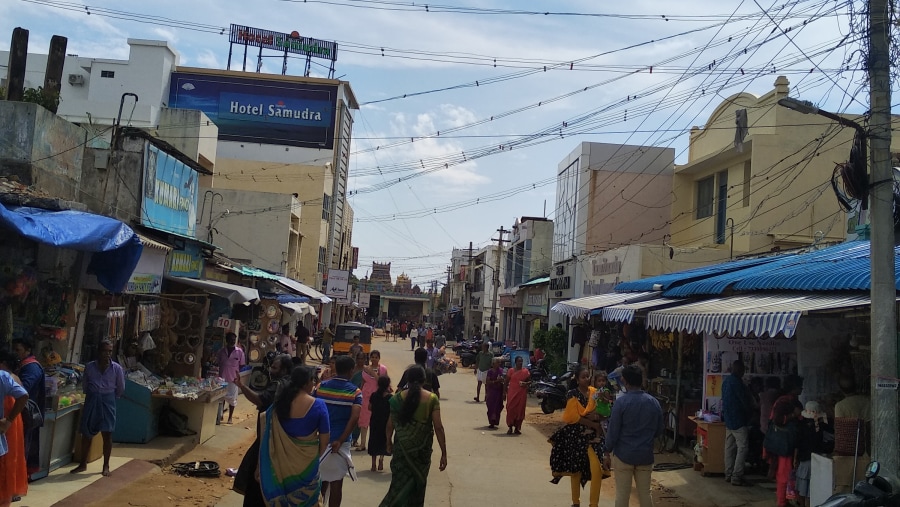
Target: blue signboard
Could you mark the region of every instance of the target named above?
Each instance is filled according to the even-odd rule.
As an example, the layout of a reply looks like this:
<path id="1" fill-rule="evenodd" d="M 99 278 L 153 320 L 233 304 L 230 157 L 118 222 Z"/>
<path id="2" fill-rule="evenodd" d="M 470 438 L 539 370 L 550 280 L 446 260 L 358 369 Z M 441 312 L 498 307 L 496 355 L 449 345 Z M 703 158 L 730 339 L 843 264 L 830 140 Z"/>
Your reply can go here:
<path id="1" fill-rule="evenodd" d="M 338 93 L 338 85 L 322 85 L 283 81 L 177 72 L 172 74 L 168 107 L 201 110 L 218 126 L 220 140 L 332 149 L 334 144 L 335 113 Z"/>
<path id="2" fill-rule="evenodd" d="M 172 250 L 168 255 L 167 271 L 170 275 L 188 278 L 200 279 L 203 272 L 204 262 L 199 245 L 191 243 L 186 243 L 182 249 Z"/>
<path id="3" fill-rule="evenodd" d="M 198 172 L 148 142 L 145 157 L 143 188 L 143 195 L 141 207 L 141 221 L 142 225 L 188 237 L 195 237 L 196 210 L 198 190 Z"/>

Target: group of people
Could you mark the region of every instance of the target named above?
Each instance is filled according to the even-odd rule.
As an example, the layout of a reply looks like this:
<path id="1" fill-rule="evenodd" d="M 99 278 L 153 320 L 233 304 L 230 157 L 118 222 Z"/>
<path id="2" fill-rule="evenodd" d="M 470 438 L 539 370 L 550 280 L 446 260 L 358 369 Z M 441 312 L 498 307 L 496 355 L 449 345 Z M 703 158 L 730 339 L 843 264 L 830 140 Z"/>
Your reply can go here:
<path id="1" fill-rule="evenodd" d="M 475 373 L 477 381 L 476 394 L 473 401 L 480 403 L 481 386 L 484 385 L 489 429 L 495 429 L 499 426 L 501 414 L 506 402 L 506 423 L 508 427 L 507 434 L 519 435 L 524 421 L 527 402 L 528 387 L 530 383 L 530 371 L 524 368 L 524 360 L 522 356 L 516 357 L 513 367 L 504 372 L 502 366 L 502 357 L 496 357 L 490 352 L 487 344 L 482 344 L 482 350 L 477 354 Z"/>
<path id="2" fill-rule="evenodd" d="M 745 464 L 749 459 L 753 428 L 758 422 L 763 438 L 761 454 L 768 466 L 769 478 L 774 478 L 776 483 L 776 499 L 778 507 L 786 507 L 791 496 L 795 495 L 801 505 L 809 506 L 812 453 L 833 453 L 837 455 L 862 455 L 867 447 L 866 437 L 870 418 L 868 397 L 859 393 L 852 374 L 842 374 L 838 382 L 844 397 L 834 405 L 834 419 L 830 423 L 828 415 L 817 400 L 809 400 L 804 404 L 798 399 L 803 390 L 803 378 L 795 375 L 785 377 L 783 385 L 779 377 L 767 377 L 762 391 L 758 393 L 744 383 L 745 367 L 742 361 L 738 360 L 731 365 L 731 374 L 725 377 L 722 387 L 722 414 L 726 429 L 725 456 L 725 479 L 738 486 L 749 485 L 744 479 Z M 854 432 L 841 431 L 840 425 L 859 429 L 858 447 L 845 436 Z"/>
<path id="3" fill-rule="evenodd" d="M 382 471 L 384 455 L 391 455 L 391 485 L 380 505 L 385 507 L 423 505 L 435 435 L 441 448 L 440 471 L 447 466 L 446 443 L 440 412 L 439 396 L 423 364 L 414 364 L 405 371 L 396 391 L 391 386 L 391 380 L 377 350 L 371 350 L 367 363 L 365 354 L 345 355 L 332 358 L 319 377 L 316 370 L 304 365 L 295 365 L 290 356 L 278 356 L 270 369 L 271 384 L 261 393 L 241 384 L 239 376 L 234 380 L 248 400 L 257 405 L 259 412 L 256 441 L 246 454 L 235 479 L 235 489 L 244 493 L 244 506 L 299 505 L 318 505 L 322 496 L 329 507 L 341 506 L 344 477 L 356 478 L 350 449 L 355 445 L 357 451 L 366 450 L 372 459 L 371 471 Z"/>
<path id="4" fill-rule="evenodd" d="M 13 340 L 13 350 L 0 349 L 0 397 L 2 401 L 0 408 L 0 507 L 5 506 L 27 494 L 29 477 L 40 470 L 40 429 L 42 425 L 45 402 L 45 383 L 43 367 L 33 354 L 33 342 L 26 337 Z M 82 436 L 82 449 L 88 449 L 94 436 L 100 433 L 103 439 L 103 476 L 110 476 L 111 437 L 116 425 L 116 399 L 124 393 L 124 372 L 120 365 L 112 361 L 113 343 L 105 340 L 98 345 L 98 359 L 86 364 L 83 379 L 85 399 L 79 430 Z M 83 452 L 81 461 L 70 473 L 76 473 L 86 471 L 87 452 Z"/>
<path id="5" fill-rule="evenodd" d="M 641 507 L 651 507 L 651 474 L 654 461 L 653 441 L 663 430 L 663 415 L 658 400 L 643 390 L 641 369 L 635 364 L 622 367 L 621 374 L 625 390 L 617 399 L 607 385 L 607 374 L 601 371 L 592 376 L 586 366 L 580 364 L 574 372 L 575 387 L 567 392 L 567 404 L 562 418 L 564 425 L 548 438 L 551 444 L 550 465 L 553 476 L 552 483 L 557 483 L 565 476 L 570 476 L 572 505 L 580 505 L 580 490 L 590 481 L 589 506 L 594 507 L 598 505 L 602 479 L 609 476 L 611 470 L 615 469 L 616 507 L 627 507 L 633 486 L 637 489 Z"/>
<path id="6" fill-rule="evenodd" d="M 398 321 L 396 320 L 385 320 L 382 325 L 387 339 L 391 339 L 396 342 L 398 337 L 402 340 L 410 339 L 411 351 L 418 347 L 424 347 L 427 340 L 435 340 L 435 331 L 431 325 L 427 325 L 423 322 Z"/>

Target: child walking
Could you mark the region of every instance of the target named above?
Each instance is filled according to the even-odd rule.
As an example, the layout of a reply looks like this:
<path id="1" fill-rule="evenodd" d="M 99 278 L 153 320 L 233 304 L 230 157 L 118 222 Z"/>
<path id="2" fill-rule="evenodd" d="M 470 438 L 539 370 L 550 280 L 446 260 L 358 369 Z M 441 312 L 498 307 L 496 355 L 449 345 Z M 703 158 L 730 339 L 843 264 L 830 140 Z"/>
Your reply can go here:
<path id="1" fill-rule="evenodd" d="M 371 412 L 370 425 L 371 431 L 369 437 L 368 448 L 368 452 L 372 460 L 371 471 L 376 471 L 376 457 L 377 459 L 377 471 L 383 471 L 383 461 L 384 457 L 387 453 L 386 448 L 386 430 L 387 424 L 390 414 L 390 406 L 389 401 L 393 391 L 391 387 L 391 380 L 386 374 L 377 378 L 377 390 L 371 396 L 369 402 L 369 408 Z"/>

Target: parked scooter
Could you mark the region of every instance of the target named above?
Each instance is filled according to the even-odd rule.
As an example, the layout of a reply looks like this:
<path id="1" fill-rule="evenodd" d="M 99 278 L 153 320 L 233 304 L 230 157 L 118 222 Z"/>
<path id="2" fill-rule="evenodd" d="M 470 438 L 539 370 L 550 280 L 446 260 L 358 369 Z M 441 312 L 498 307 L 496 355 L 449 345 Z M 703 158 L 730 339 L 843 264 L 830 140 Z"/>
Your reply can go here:
<path id="1" fill-rule="evenodd" d="M 834 495 L 819 507 L 857 507 L 896 506 L 900 505 L 900 488 L 895 493 L 895 488 L 887 479 L 878 476 L 880 469 L 880 463 L 873 460 L 866 469 L 865 480 L 857 482 L 852 493 Z"/>
<path id="2" fill-rule="evenodd" d="M 566 404 L 566 395 L 571 386 L 570 385 L 573 374 L 573 371 L 568 371 L 560 376 L 553 376 L 548 379 L 536 383 L 535 391 L 536 395 L 541 401 L 541 408 L 544 414 L 550 414 L 559 409 L 565 408 Z"/>

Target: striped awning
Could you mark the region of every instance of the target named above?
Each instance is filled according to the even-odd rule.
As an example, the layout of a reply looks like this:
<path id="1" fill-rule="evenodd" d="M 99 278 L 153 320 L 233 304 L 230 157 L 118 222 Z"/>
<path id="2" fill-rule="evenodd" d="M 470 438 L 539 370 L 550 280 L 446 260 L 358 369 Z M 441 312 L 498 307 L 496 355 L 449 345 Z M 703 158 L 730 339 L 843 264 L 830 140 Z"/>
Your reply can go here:
<path id="1" fill-rule="evenodd" d="M 622 304 L 628 302 L 642 301 L 656 297 L 660 294 L 659 291 L 644 292 L 611 293 L 586 297 L 558 302 L 550 310 L 574 318 L 582 318 L 592 311 L 598 309 L 613 305 Z"/>
<path id="2" fill-rule="evenodd" d="M 844 295 L 814 294 L 758 294 L 713 299 L 675 307 L 651 311 L 648 315 L 647 327 L 663 331 L 683 331 L 691 333 L 709 333 L 720 335 L 751 337 L 774 337 L 781 334 L 790 339 L 794 334 L 800 317 L 810 312 L 868 306 L 870 303 L 869 294 Z"/>
<path id="3" fill-rule="evenodd" d="M 652 309 L 659 309 L 672 306 L 687 304 L 691 301 L 684 299 L 657 298 L 649 300 L 605 307 L 601 310 L 597 310 L 591 311 L 592 315 L 599 313 L 601 316 L 601 320 L 611 322 L 624 322 L 631 323 L 637 311 L 646 311 Z"/>

